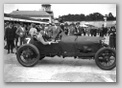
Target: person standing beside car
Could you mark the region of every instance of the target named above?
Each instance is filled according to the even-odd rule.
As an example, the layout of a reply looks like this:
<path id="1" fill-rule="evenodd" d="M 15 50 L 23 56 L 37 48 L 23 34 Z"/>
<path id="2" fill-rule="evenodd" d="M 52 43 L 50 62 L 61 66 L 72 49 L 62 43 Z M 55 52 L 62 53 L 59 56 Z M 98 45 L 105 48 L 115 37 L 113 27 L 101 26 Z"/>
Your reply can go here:
<path id="1" fill-rule="evenodd" d="M 13 51 L 14 46 L 15 32 L 12 28 L 12 24 L 11 23 L 7 25 L 9 26 L 6 27 L 5 35 L 5 38 L 7 42 L 7 46 L 8 54 L 9 54 L 11 50 L 11 53 L 15 53 Z"/>
<path id="2" fill-rule="evenodd" d="M 18 37 L 20 37 L 16 34 L 17 26 L 16 25 L 18 24 L 13 24 L 12 29 L 14 31 L 15 35 L 15 44 L 14 44 L 16 48 L 18 45 Z"/>
<path id="3" fill-rule="evenodd" d="M 23 26 L 19 24 L 17 30 L 16 29 L 16 34 L 19 35 L 20 41 L 20 45 L 22 45 L 25 37 L 26 31 L 24 27 L 25 26 Z"/>
<path id="4" fill-rule="evenodd" d="M 109 38 L 109 44 L 111 48 L 115 48 L 116 50 L 116 28 L 113 26 L 112 26 L 109 32 L 110 37 Z"/>
<path id="5" fill-rule="evenodd" d="M 31 27 L 29 31 L 29 34 L 32 38 L 35 34 L 36 36 L 37 31 L 36 26 L 35 24 L 31 24 Z"/>

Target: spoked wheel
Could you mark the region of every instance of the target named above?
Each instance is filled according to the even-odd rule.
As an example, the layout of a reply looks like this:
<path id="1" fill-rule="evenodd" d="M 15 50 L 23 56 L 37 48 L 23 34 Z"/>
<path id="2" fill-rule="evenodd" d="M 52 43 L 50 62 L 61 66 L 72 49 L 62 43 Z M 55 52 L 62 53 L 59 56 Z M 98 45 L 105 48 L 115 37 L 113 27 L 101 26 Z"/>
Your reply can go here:
<path id="1" fill-rule="evenodd" d="M 102 69 L 106 70 L 110 70 L 116 67 L 116 54 L 115 50 L 107 47 L 105 48 L 103 48 L 98 51 L 95 56 L 95 60 L 97 65 Z"/>
<path id="2" fill-rule="evenodd" d="M 17 54 L 17 59 L 20 64 L 24 66 L 29 67 L 33 66 L 37 63 L 40 58 L 40 54 L 39 51 L 34 45 L 30 44 L 26 44 L 24 45 L 23 45 L 18 49 Z"/>

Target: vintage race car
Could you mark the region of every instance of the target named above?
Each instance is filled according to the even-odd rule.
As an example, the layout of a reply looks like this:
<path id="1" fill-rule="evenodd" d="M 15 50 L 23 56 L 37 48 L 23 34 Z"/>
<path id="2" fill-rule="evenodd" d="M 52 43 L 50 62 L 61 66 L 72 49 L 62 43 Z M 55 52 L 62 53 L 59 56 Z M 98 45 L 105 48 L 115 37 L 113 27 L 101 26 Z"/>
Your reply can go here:
<path id="1" fill-rule="evenodd" d="M 65 58 L 66 57 L 72 57 L 82 59 L 94 59 L 97 65 L 102 69 L 106 70 L 110 70 L 116 67 L 116 54 L 115 50 L 111 48 L 106 44 L 102 41 L 104 41 L 104 38 L 100 37 L 78 36 L 68 36 L 64 35 L 66 36 L 62 36 L 61 40 L 57 42 L 53 43 L 50 45 L 44 45 L 40 42 L 33 38 L 27 38 L 27 42 L 23 45 L 19 47 L 16 54 L 18 62 L 22 65 L 26 67 L 30 67 L 35 65 L 38 61 L 43 59 L 45 57 L 52 57 L 57 56 Z"/>

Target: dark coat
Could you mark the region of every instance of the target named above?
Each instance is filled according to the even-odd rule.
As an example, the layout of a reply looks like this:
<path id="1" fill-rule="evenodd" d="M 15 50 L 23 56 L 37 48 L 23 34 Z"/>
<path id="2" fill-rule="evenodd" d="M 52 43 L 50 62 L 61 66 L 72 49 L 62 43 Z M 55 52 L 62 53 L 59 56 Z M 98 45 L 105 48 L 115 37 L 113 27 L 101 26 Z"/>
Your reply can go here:
<path id="1" fill-rule="evenodd" d="M 14 40 L 15 38 L 15 29 L 14 31 L 11 27 L 7 27 L 5 33 L 5 38 L 8 40 Z"/>
<path id="2" fill-rule="evenodd" d="M 111 30 L 109 31 L 110 35 L 109 42 L 110 47 L 116 48 L 116 30 Z"/>

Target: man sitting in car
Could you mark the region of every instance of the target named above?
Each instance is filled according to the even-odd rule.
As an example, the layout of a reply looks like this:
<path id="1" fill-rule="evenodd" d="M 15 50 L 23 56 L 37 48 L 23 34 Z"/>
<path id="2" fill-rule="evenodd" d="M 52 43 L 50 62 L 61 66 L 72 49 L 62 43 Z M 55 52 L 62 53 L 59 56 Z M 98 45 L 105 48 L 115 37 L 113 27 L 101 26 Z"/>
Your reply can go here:
<path id="1" fill-rule="evenodd" d="M 44 30 L 40 30 L 36 35 L 34 35 L 36 39 L 42 43 L 44 45 L 50 45 L 52 43 L 58 43 L 53 41 L 55 40 L 50 41 L 46 41 L 44 38 L 45 34 Z"/>

